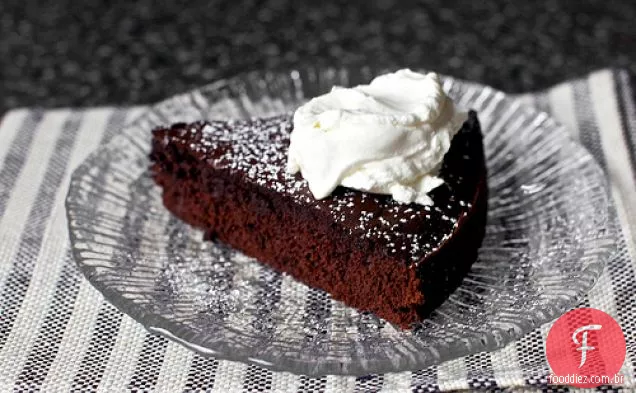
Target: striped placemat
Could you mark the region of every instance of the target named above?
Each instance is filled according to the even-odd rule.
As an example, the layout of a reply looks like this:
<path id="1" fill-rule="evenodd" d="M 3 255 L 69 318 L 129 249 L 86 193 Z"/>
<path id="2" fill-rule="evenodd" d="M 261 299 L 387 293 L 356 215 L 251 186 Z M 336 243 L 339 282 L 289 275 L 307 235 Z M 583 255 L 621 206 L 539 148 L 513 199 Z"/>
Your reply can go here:
<path id="1" fill-rule="evenodd" d="M 484 389 L 543 391 L 558 390 L 547 385 L 548 366 L 545 360 L 544 344 L 549 325 L 539 328 L 520 340 L 492 353 L 480 353 L 416 372 L 358 377 L 328 376 L 313 378 L 269 371 L 256 366 L 202 357 L 166 339 L 149 333 L 140 325 L 111 306 L 79 273 L 71 257 L 63 204 L 72 170 L 94 149 L 138 115 L 144 108 L 90 108 L 86 109 L 19 109 L 7 113 L 0 124 L 0 326 L 0 391 L 47 391 L 202 391 L 235 392 L 242 391 L 309 392 L 384 391 L 388 392 Z M 623 388 L 635 388 L 636 336 L 636 108 L 629 73 L 618 70 L 602 70 L 538 93 L 518 97 L 523 101 L 551 114 L 591 151 L 608 174 L 622 230 L 619 253 L 609 265 L 595 289 L 581 303 L 606 311 L 621 324 L 628 342 L 628 355 L 621 372 L 625 377 Z"/>

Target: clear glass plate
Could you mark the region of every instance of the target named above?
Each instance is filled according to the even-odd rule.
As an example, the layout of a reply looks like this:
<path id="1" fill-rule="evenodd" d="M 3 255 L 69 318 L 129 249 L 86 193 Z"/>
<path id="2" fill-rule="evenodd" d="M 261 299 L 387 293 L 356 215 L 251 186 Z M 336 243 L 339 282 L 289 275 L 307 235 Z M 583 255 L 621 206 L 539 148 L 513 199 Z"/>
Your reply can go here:
<path id="1" fill-rule="evenodd" d="M 205 119 L 265 116 L 291 111 L 306 99 L 327 91 L 334 85 L 353 85 L 366 82 L 385 70 L 361 69 L 305 69 L 286 72 L 255 72 L 224 80 L 156 104 L 90 157 L 75 171 L 66 203 L 74 257 L 83 273 L 112 303 L 153 332 L 163 334 L 203 354 L 261 365 L 272 369 L 307 374 L 363 374 L 414 370 L 472 353 L 498 348 L 562 314 L 592 288 L 614 248 L 615 221 L 602 171 L 585 149 L 571 140 L 551 118 L 489 87 L 444 76 L 444 87 L 460 107 L 477 109 L 484 132 L 490 191 L 487 233 L 479 258 L 459 289 L 435 312 L 411 331 L 401 331 L 370 314 L 360 313 L 331 299 L 329 295 L 275 272 L 235 250 L 216 243 L 202 241 L 202 234 L 173 218 L 162 205 L 160 191 L 148 176 L 150 131 L 154 126 Z"/>

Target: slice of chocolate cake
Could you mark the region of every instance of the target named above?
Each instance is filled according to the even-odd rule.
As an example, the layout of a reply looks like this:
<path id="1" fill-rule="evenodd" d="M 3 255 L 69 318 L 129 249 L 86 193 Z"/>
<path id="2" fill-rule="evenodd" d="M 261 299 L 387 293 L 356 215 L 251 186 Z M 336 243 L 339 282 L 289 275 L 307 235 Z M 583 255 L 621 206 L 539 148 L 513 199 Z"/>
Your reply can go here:
<path id="1" fill-rule="evenodd" d="M 404 328 L 421 319 L 448 296 L 460 283 L 475 259 L 484 234 L 487 197 L 486 174 L 481 132 L 476 114 L 470 111 L 467 121 L 453 139 L 438 175 L 445 182 L 428 193 L 434 204 L 401 204 L 388 195 L 379 195 L 338 187 L 326 198 L 317 201 L 300 173 L 286 173 L 287 155 L 293 123 L 291 115 L 244 121 L 217 121 L 175 125 L 154 130 L 151 156 L 153 178 L 163 189 L 164 205 L 180 219 L 205 231 L 208 237 L 227 243 L 279 271 L 287 273 L 307 285 L 325 290 L 334 298 L 358 309 L 371 312 Z"/>

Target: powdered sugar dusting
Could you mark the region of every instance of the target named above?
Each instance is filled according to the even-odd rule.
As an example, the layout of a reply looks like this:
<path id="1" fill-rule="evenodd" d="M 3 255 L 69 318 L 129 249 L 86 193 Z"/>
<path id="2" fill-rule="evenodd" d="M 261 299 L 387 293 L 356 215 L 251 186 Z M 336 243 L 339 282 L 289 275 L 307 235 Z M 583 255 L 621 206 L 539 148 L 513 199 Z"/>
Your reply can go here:
<path id="1" fill-rule="evenodd" d="M 434 206 L 408 205 L 397 203 L 390 196 L 370 194 L 339 187 L 327 198 L 317 201 L 308 189 L 307 183 L 299 174 L 291 175 L 285 170 L 289 145 L 289 136 L 293 127 L 290 114 L 274 117 L 248 120 L 200 122 L 189 125 L 180 136 L 185 137 L 189 132 L 188 139 L 192 142 L 189 146 L 198 158 L 219 169 L 227 169 L 241 174 L 258 186 L 270 188 L 277 192 L 291 196 L 296 203 L 331 215 L 336 223 L 340 224 L 343 230 L 349 234 L 380 243 L 388 249 L 389 255 L 401 257 L 409 264 L 416 262 L 440 247 L 441 243 L 448 239 L 458 225 L 458 220 L 471 208 L 469 203 L 453 196 Z M 452 185 L 454 179 L 450 177 L 446 181 Z"/>

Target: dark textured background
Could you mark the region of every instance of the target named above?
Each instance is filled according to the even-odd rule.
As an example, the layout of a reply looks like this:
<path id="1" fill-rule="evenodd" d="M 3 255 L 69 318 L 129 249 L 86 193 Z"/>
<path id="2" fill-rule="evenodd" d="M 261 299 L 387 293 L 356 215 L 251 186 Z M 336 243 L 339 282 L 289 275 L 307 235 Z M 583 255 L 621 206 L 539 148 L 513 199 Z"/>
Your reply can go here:
<path id="1" fill-rule="evenodd" d="M 626 67 L 636 72 L 636 0 L 596 0 L 476 1 L 442 0 L 417 2 L 402 0 L 300 2 L 288 0 L 101 1 L 97 0 L 71 1 L 0 0 L 0 113 L 15 106 L 82 106 L 104 104 L 148 103 L 237 72 L 265 67 L 291 67 L 305 63 L 332 65 L 347 63 L 367 63 L 423 67 L 465 78 L 481 81 L 514 92 L 540 88 L 603 66 Z"/>

